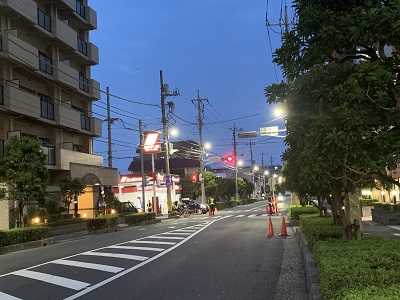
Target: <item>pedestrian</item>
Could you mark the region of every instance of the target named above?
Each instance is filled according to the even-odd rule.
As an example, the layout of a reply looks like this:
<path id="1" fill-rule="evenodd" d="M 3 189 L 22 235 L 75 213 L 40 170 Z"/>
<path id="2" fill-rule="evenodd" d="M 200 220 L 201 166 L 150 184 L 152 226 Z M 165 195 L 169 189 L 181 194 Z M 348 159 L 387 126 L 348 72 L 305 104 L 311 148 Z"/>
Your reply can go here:
<path id="1" fill-rule="evenodd" d="M 152 205 L 150 201 L 150 199 L 147 204 L 147 211 L 150 212 L 152 211 Z"/>
<path id="2" fill-rule="evenodd" d="M 215 213 L 215 201 L 213 197 L 210 197 L 209 202 L 210 209 L 213 216 Z"/>

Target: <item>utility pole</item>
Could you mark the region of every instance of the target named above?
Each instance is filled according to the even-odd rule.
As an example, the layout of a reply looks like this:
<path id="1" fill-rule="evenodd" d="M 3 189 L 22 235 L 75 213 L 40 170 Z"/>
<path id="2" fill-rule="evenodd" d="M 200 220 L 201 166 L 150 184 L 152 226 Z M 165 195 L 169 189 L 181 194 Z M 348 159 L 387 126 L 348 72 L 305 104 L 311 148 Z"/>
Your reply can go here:
<path id="1" fill-rule="evenodd" d="M 205 198 L 205 192 L 204 171 L 204 160 L 203 153 L 204 153 L 202 137 L 202 122 L 204 110 L 204 106 L 202 102 L 203 101 L 207 101 L 208 103 L 208 98 L 200 98 L 199 91 L 198 89 L 197 92 L 197 99 L 193 100 L 192 99 L 192 103 L 197 102 L 198 115 L 197 120 L 198 118 L 199 138 L 199 151 L 200 171 L 199 178 L 201 178 L 200 182 L 201 186 L 201 203 L 204 204 L 206 203 Z"/>
<path id="2" fill-rule="evenodd" d="M 141 165 L 142 185 L 142 194 L 143 212 L 147 211 L 146 210 L 145 193 L 146 179 L 146 175 L 144 171 L 144 148 L 143 146 L 144 142 L 143 131 L 142 122 L 143 121 L 139 120 L 139 124 L 140 144 L 140 155 Z"/>
<path id="3" fill-rule="evenodd" d="M 168 84 L 164 84 L 163 81 L 163 77 L 162 70 L 160 70 L 160 89 L 162 117 L 163 131 L 164 140 L 165 154 L 165 162 L 166 176 L 171 176 L 170 172 L 169 157 L 170 153 L 169 152 L 169 137 L 167 123 L 165 108 L 165 98 L 169 96 L 179 96 L 179 92 L 175 89 L 172 93 L 169 93 L 169 89 Z M 166 184 L 167 192 L 167 200 L 168 210 L 171 210 L 172 206 L 170 185 Z"/>
<path id="4" fill-rule="evenodd" d="M 235 200 L 237 201 L 239 200 L 238 185 L 238 173 L 237 156 L 236 138 L 236 129 L 235 124 L 234 122 L 233 131 L 233 135 L 234 153 L 234 159 L 235 177 Z"/>
<path id="5" fill-rule="evenodd" d="M 109 88 L 107 85 L 106 89 L 107 101 L 107 119 L 108 137 L 108 167 L 111 168 L 112 168 L 112 153 L 111 134 L 111 125 L 112 121 L 110 115 L 110 101 Z"/>

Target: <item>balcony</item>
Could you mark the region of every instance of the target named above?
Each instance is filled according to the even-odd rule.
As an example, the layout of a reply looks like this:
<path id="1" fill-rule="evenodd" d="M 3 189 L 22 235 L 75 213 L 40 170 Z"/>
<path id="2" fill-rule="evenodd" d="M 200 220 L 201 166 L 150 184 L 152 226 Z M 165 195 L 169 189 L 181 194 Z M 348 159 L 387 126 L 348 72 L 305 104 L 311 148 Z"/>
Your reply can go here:
<path id="1" fill-rule="evenodd" d="M 90 119 L 91 129 L 91 131 L 90 129 L 92 135 L 98 137 L 102 136 L 102 120 L 99 119 L 94 117 L 91 117 Z"/>
<path id="2" fill-rule="evenodd" d="M 36 24 L 37 22 L 37 5 L 35 1 L 31 0 L 18 1 L 12 0 L 4 0 L 0 2 L 0 9 L 5 13 L 11 16 L 22 16 L 28 20 L 32 23 Z M 21 22 L 24 22 L 26 20 L 21 19 Z"/>
<path id="3" fill-rule="evenodd" d="M 77 44 L 77 32 L 75 31 L 70 27 L 63 21 L 56 18 L 53 18 L 53 24 L 56 24 L 55 25 L 52 31 L 55 38 L 72 48 L 76 50 Z"/>
<path id="4" fill-rule="evenodd" d="M 82 5 L 76 0 L 62 0 L 61 2 L 65 5 L 66 5 L 69 11 L 79 20 L 85 24 L 86 29 L 91 30 L 96 29 L 97 27 L 97 14 L 92 8 Z"/>
<path id="5" fill-rule="evenodd" d="M 79 72 L 71 67 L 70 67 L 69 63 L 69 59 L 64 61 L 58 61 L 57 69 L 55 71 L 55 77 L 62 83 L 63 83 L 69 87 L 74 89 L 78 89 L 79 87 L 78 80 L 79 76 Z"/>
<path id="6" fill-rule="evenodd" d="M 97 65 L 99 62 L 99 56 L 98 47 L 91 43 L 86 43 L 83 41 L 78 39 L 78 47 L 76 51 L 75 52 L 79 57 L 78 62 L 83 65 Z"/>
<path id="7" fill-rule="evenodd" d="M 55 108 L 56 112 L 56 117 L 58 114 L 59 124 L 59 125 L 68 128 L 73 129 L 78 131 L 82 131 L 81 130 L 80 118 L 81 112 L 73 109 L 65 104 L 61 104 Z"/>
<path id="8" fill-rule="evenodd" d="M 103 157 L 101 156 L 90 154 L 69 150 L 62 149 L 56 149 L 55 153 L 56 159 L 55 158 L 56 163 L 55 168 L 63 170 L 70 170 L 70 163 L 75 163 L 96 166 L 103 166 Z"/>
<path id="9" fill-rule="evenodd" d="M 100 83 L 92 79 L 88 79 L 84 77 L 80 76 L 79 79 L 79 91 L 83 94 L 89 97 L 93 100 L 97 100 L 100 99 Z"/>
<path id="10" fill-rule="evenodd" d="M 36 95 L 27 92 L 20 89 L 18 84 L 8 83 L 8 85 L 4 86 L 5 100 L 5 107 L 12 112 L 36 118 L 40 118 L 41 112 L 40 97 Z"/>
<path id="11" fill-rule="evenodd" d="M 2 52 L 4 56 L 19 63 L 21 63 L 26 67 L 34 71 L 39 71 L 38 54 L 38 49 L 30 45 L 17 37 L 19 32 L 16 30 L 12 30 L 7 32 L 3 33 L 2 40 Z"/>

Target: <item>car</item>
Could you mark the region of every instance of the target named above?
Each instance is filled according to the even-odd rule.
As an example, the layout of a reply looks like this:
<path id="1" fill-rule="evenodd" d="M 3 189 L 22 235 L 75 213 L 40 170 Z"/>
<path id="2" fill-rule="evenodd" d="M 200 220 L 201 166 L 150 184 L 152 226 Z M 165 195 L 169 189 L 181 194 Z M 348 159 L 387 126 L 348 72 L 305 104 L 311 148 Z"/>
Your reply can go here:
<path id="1" fill-rule="evenodd" d="M 178 206 L 177 211 L 181 213 L 184 213 L 185 209 L 187 209 L 187 212 L 190 213 L 205 214 L 209 211 L 209 207 L 207 205 L 198 203 L 192 200 L 186 199 L 182 199 L 180 204 Z"/>

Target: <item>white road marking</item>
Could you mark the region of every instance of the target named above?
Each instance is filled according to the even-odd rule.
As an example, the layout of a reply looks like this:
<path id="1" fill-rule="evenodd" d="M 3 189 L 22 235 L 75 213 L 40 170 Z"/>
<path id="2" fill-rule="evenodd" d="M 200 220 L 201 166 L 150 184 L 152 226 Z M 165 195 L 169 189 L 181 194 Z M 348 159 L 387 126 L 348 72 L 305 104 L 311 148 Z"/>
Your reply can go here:
<path id="1" fill-rule="evenodd" d="M 400 226 L 398 225 L 390 225 L 387 227 L 390 227 L 396 230 L 399 230 L 400 232 Z"/>
<path id="2" fill-rule="evenodd" d="M 252 214 L 247 217 L 255 217 L 256 215 L 257 214 Z"/>
<path id="3" fill-rule="evenodd" d="M 92 263 L 88 263 L 76 261 L 67 260 L 63 259 L 59 259 L 59 260 L 52 261 L 51 263 L 64 265 L 69 266 L 84 268 L 98 270 L 113 273 L 117 273 L 125 269 L 123 268 L 106 265 Z"/>
<path id="4" fill-rule="evenodd" d="M 235 216 L 235 218 L 238 218 L 246 216 L 244 215 L 239 215 Z"/>
<path id="5" fill-rule="evenodd" d="M 188 229 L 178 229 L 173 232 L 190 232 L 191 233 L 196 232 L 196 230 Z"/>
<path id="6" fill-rule="evenodd" d="M 143 243 L 152 244 L 169 245 L 175 245 L 176 243 L 177 242 L 172 242 L 158 241 L 154 241 L 138 240 L 134 240 L 126 243 Z"/>
<path id="7" fill-rule="evenodd" d="M 195 233 L 187 238 L 181 241 L 175 245 L 160 253 L 152 257 L 147 260 L 140 263 L 107 279 L 101 282 L 91 286 L 82 291 L 79 292 L 69 297 L 64 299 L 65 300 L 72 300 L 76 299 L 80 297 L 109 283 L 125 275 L 130 273 L 135 270 L 153 261 L 175 249 L 183 244 L 188 241 L 197 234 L 204 230 L 214 222 L 211 222 L 205 226 Z"/>
<path id="8" fill-rule="evenodd" d="M 268 216 L 270 215 L 268 214 L 262 214 L 261 216 L 263 217 Z"/>
<path id="9" fill-rule="evenodd" d="M 185 238 L 183 237 L 173 237 L 156 235 L 152 235 L 154 236 L 150 236 L 146 238 L 152 238 L 167 239 L 173 239 L 182 240 Z"/>
<path id="10" fill-rule="evenodd" d="M 189 235 L 192 233 L 182 232 L 177 232 L 173 231 L 175 232 L 169 232 L 164 234 L 173 235 Z"/>
<path id="11" fill-rule="evenodd" d="M 120 249 L 137 250 L 143 250 L 156 251 L 160 252 L 166 249 L 162 248 L 159 248 L 143 247 L 128 246 L 124 246 L 114 245 L 115 246 L 110 246 L 106 248 L 116 249 Z"/>
<path id="12" fill-rule="evenodd" d="M 3 300 L 23 300 L 20 298 L 18 298 L 4 293 L 0 292 L 0 299 Z"/>
<path id="13" fill-rule="evenodd" d="M 18 271 L 12 272 L 11 274 L 36 280 L 52 284 L 64 287 L 75 290 L 80 290 L 90 285 L 89 283 L 84 282 L 70 279 L 63 277 L 56 276 L 48 274 L 37 272 L 26 270 L 20 270 Z"/>
<path id="14" fill-rule="evenodd" d="M 109 257 L 126 259 L 133 260 L 143 261 L 147 259 L 148 259 L 148 257 L 142 256 L 132 255 L 115 253 L 97 252 L 88 251 L 88 252 L 81 253 L 80 255 L 99 256 L 104 257 Z"/>

